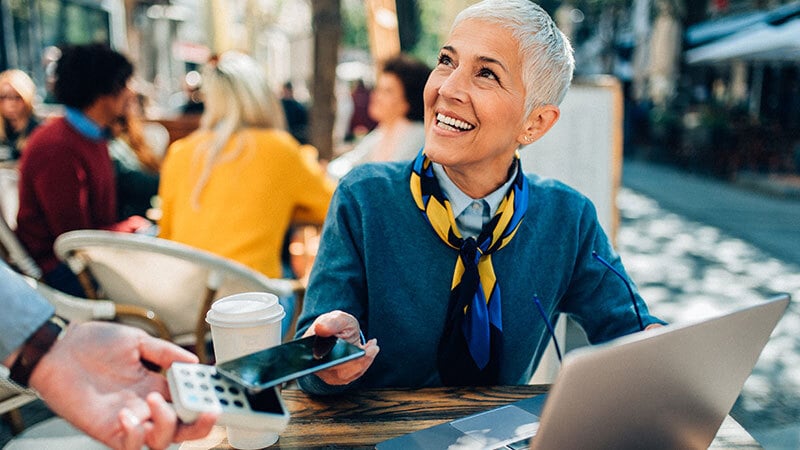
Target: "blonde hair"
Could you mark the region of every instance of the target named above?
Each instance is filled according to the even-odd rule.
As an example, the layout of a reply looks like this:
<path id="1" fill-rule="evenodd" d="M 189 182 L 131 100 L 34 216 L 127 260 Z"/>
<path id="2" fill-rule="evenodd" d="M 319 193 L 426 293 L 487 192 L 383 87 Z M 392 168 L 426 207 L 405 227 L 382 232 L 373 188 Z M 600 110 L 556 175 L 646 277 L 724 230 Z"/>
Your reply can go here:
<path id="1" fill-rule="evenodd" d="M 559 105 L 565 96 L 572 79 L 575 65 L 572 47 L 568 39 L 557 27 L 549 15 L 538 5 L 528 0 L 484 0 L 469 7 L 460 12 L 455 19 L 451 29 L 467 19 L 482 20 L 502 26 L 509 30 L 518 41 L 519 50 L 522 57 L 523 71 L 522 76 L 526 91 L 525 98 L 525 106 L 526 116 L 530 114 L 534 108 L 548 104 Z"/>
<path id="2" fill-rule="evenodd" d="M 12 87 L 23 100 L 27 117 L 33 116 L 34 102 L 36 95 L 36 87 L 33 81 L 24 71 L 16 69 L 10 69 L 0 73 L 0 85 L 7 83 Z M 0 115 L 0 140 L 7 140 L 6 129 L 6 119 Z"/>
<path id="3" fill-rule="evenodd" d="M 203 168 L 192 194 L 192 205 L 199 209 L 199 200 L 201 192 L 208 181 L 215 165 L 238 157 L 244 147 L 243 137 L 235 137 L 236 132 L 244 128 L 286 129 L 285 120 L 282 106 L 276 95 L 271 91 L 266 73 L 252 57 L 237 51 L 228 51 L 212 59 L 203 69 L 201 91 L 204 97 L 204 110 L 200 124 L 200 131 L 210 132 L 213 137 L 207 144 L 198 147 L 195 157 L 203 159 Z M 235 150 L 223 158 L 220 153 L 234 139 Z"/>

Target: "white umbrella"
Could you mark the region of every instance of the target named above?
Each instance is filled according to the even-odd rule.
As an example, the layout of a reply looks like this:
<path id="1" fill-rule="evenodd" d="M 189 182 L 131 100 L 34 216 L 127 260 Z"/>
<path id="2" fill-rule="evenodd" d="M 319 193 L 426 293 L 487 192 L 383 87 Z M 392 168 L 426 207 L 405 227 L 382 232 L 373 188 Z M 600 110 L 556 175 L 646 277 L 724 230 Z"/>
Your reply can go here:
<path id="1" fill-rule="evenodd" d="M 681 39 L 681 25 L 677 17 L 677 12 L 672 2 L 665 0 L 661 0 L 656 3 L 658 10 L 658 14 L 654 22 L 649 45 L 650 50 L 648 71 L 649 95 L 655 104 L 659 105 L 665 102 L 673 95 L 678 74 L 678 63 L 680 59 Z"/>
<path id="2" fill-rule="evenodd" d="M 632 23 L 635 48 L 632 59 L 633 96 L 638 101 L 645 97 L 646 85 L 649 62 L 649 55 L 648 38 L 651 27 L 650 18 L 651 0 L 634 0 L 632 19 Z"/>
<path id="3" fill-rule="evenodd" d="M 706 45 L 690 50 L 685 53 L 686 62 L 690 64 L 711 63 L 733 60 L 756 61 L 800 61 L 800 19 L 795 19 L 779 25 L 773 25 L 762 23 L 748 27 L 735 34 Z"/>

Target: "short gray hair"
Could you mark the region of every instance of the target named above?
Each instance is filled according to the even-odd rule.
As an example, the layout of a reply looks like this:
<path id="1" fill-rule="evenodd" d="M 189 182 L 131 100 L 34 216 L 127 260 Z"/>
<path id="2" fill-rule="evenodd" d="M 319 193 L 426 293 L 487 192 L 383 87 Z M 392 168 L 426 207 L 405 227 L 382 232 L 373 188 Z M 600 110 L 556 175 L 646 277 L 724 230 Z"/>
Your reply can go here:
<path id="1" fill-rule="evenodd" d="M 525 105 L 526 117 L 534 108 L 548 104 L 559 105 L 564 98 L 571 82 L 575 65 L 572 47 L 568 39 L 557 27 L 549 15 L 538 5 L 529 0 L 484 0 L 463 10 L 456 16 L 451 30 L 464 21 L 470 19 L 480 20 L 498 24 L 511 31 L 512 35 L 517 39 L 522 60 L 523 70 L 522 76 L 525 89 Z"/>

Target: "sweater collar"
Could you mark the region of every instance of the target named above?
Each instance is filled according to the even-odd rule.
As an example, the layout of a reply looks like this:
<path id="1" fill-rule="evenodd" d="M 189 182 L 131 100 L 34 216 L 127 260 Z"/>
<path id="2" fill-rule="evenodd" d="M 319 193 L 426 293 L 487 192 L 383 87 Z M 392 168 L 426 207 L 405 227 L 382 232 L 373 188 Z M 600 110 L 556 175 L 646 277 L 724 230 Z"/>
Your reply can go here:
<path id="1" fill-rule="evenodd" d="M 69 107 L 65 107 L 65 120 L 82 135 L 87 138 L 94 141 L 103 141 L 109 139 L 109 134 L 108 130 L 101 127 L 81 111 L 75 108 Z"/>

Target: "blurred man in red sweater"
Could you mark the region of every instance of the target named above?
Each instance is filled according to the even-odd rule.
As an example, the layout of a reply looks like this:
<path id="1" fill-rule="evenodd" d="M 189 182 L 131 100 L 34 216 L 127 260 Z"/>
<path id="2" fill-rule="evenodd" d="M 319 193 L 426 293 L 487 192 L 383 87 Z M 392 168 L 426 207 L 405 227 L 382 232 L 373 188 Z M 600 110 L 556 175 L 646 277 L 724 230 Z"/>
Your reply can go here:
<path id="1" fill-rule="evenodd" d="M 128 86 L 134 69 L 126 57 L 104 45 L 90 44 L 65 48 L 56 68 L 55 96 L 66 107 L 64 116 L 51 120 L 37 129 L 31 137 L 20 164 L 18 236 L 44 272 L 44 282 L 71 295 L 84 295 L 83 289 L 67 266 L 59 261 L 53 252 L 53 243 L 61 233 L 78 229 L 103 229 L 132 232 L 151 225 L 145 218 L 135 216 L 117 224 L 116 189 L 114 172 L 107 146 L 108 126 L 123 114 L 134 93 Z"/>

